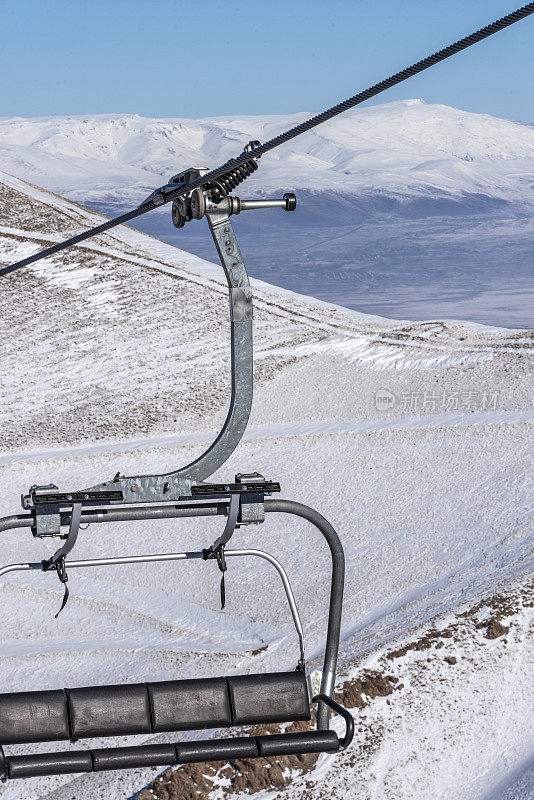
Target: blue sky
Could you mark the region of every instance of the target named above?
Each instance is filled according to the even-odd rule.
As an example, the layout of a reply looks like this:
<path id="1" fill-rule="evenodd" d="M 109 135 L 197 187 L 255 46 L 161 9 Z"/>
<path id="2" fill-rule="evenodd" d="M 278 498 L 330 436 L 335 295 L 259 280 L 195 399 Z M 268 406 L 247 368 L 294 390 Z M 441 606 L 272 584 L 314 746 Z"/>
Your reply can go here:
<path id="1" fill-rule="evenodd" d="M 389 0 L 373 1 L 308 0 L 257 2 L 182 2 L 175 0 L 94 0 L 84 3 L 61 0 L 0 0 L 0 116 L 38 116 L 122 112 L 154 117 L 195 117 L 240 114 L 271 114 L 321 110 L 516 8 L 522 0 Z M 382 95 L 376 103 L 412 97 L 534 123 L 534 82 L 532 78 L 534 43 L 534 16 Z"/>

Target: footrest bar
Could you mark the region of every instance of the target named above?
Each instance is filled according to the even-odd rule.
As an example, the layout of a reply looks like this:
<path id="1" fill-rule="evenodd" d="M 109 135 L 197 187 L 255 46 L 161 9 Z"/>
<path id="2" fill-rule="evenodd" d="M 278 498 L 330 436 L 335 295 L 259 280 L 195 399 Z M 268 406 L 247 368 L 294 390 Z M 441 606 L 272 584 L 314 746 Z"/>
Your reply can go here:
<path id="1" fill-rule="evenodd" d="M 123 747 L 14 756 L 4 756 L 4 779 L 28 778 L 51 775 L 96 772 L 109 770 L 185 764 L 212 761 L 224 761 L 236 758 L 252 758 L 323 752 L 334 753 L 340 750 L 340 742 L 335 731 L 309 731 L 309 732 L 195 741 L 182 743 Z"/>

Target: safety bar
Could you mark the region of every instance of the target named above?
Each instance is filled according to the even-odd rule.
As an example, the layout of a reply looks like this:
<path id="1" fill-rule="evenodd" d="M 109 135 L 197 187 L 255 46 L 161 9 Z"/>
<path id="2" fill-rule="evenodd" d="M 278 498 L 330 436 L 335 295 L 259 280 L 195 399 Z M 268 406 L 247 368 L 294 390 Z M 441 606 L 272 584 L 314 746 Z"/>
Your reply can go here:
<path id="1" fill-rule="evenodd" d="M 177 561 L 181 560 L 204 559 L 203 551 L 187 551 L 175 553 L 103 558 L 66 561 L 66 569 L 132 564 Z M 265 560 L 275 567 L 282 581 L 299 640 L 301 669 L 305 669 L 304 639 L 302 625 L 298 609 L 288 576 L 282 564 L 273 556 L 265 551 L 254 549 L 225 550 L 225 557 L 255 556 Z M 12 572 L 23 571 L 44 571 L 44 562 L 31 562 L 7 565 L 0 569 L 0 577 Z"/>

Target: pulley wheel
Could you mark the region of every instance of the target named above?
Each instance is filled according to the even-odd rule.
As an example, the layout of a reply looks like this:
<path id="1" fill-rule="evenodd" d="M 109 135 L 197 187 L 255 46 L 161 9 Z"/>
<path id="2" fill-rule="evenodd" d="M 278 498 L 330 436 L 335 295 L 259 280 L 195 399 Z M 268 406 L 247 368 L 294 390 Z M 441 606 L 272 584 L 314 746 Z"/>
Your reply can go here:
<path id="1" fill-rule="evenodd" d="M 180 228 L 184 227 L 187 220 L 185 216 L 181 213 L 179 201 L 175 200 L 172 204 L 172 220 L 175 227 Z"/>
<path id="2" fill-rule="evenodd" d="M 179 205 L 180 212 L 187 222 L 192 219 L 191 207 L 190 198 L 186 196 L 187 197 L 180 197 L 177 201 Z"/>
<path id="3" fill-rule="evenodd" d="M 206 209 L 206 205 L 204 193 L 201 188 L 197 188 L 192 191 L 191 198 L 190 204 L 192 219 L 203 219 Z"/>

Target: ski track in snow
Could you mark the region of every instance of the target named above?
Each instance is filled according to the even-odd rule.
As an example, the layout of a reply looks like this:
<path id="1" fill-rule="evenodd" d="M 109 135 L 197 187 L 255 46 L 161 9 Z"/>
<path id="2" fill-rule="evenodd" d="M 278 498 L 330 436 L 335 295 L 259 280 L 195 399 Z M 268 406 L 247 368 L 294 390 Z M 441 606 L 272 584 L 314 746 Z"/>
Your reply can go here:
<path id="1" fill-rule="evenodd" d="M 520 411 L 486 411 L 466 413 L 427 414 L 422 416 L 413 415 L 397 418 L 366 420 L 330 420 L 299 422 L 290 422 L 248 427 L 243 437 L 244 441 L 272 439 L 294 436 L 311 436 L 349 433 L 353 434 L 375 432 L 421 430 L 482 425 L 493 425 L 534 422 L 534 409 Z M 109 442 L 65 448 L 48 449 L 0 454 L 0 465 L 34 462 L 92 455 L 161 448 L 173 448 L 196 444 L 207 444 L 214 440 L 218 432 L 214 430 L 183 434 L 177 434 L 118 442 Z"/>

